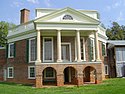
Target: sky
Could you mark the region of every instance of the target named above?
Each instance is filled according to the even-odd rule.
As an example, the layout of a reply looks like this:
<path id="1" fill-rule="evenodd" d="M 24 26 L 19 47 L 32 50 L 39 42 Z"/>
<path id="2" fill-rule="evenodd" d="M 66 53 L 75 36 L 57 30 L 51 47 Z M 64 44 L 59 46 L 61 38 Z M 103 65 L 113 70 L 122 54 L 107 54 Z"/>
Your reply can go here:
<path id="1" fill-rule="evenodd" d="M 97 10 L 99 12 L 101 21 L 105 26 L 106 27 L 110 27 L 112 22 L 115 21 L 119 23 L 121 25 L 125 25 L 125 0 L 2 0 L 0 3 L 0 21 L 6 21 L 11 23 L 11 22 L 18 25 L 20 22 L 20 10 L 24 8 L 26 8 L 30 10 L 30 18 L 31 20 L 35 18 L 35 8 L 61 8 L 70 7 L 75 9 L 92 10 Z"/>

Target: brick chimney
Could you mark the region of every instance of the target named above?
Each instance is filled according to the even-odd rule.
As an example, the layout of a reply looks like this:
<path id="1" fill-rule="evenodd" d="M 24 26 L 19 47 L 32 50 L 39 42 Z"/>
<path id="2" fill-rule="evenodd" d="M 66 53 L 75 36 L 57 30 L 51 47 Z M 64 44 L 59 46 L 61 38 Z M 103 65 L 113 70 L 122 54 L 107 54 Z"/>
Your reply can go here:
<path id="1" fill-rule="evenodd" d="M 21 13 L 20 16 L 21 14 L 20 19 L 20 24 L 24 23 L 29 21 L 29 18 L 30 10 L 23 8 L 25 9 L 20 10 Z"/>

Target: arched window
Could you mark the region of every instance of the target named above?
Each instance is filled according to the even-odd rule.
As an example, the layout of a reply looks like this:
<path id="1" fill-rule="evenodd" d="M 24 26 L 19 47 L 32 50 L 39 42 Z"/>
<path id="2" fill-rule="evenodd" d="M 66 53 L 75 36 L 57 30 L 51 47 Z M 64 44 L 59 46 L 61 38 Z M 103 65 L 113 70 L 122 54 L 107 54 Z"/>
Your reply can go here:
<path id="1" fill-rule="evenodd" d="M 73 20 L 73 17 L 70 15 L 64 15 L 63 20 Z"/>

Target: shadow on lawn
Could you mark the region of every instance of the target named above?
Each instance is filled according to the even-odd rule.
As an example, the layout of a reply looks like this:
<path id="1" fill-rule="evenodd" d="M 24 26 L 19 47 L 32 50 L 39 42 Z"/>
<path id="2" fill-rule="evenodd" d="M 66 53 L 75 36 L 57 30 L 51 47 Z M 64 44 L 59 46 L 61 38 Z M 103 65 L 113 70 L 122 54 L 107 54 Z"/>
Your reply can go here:
<path id="1" fill-rule="evenodd" d="M 7 82 L 0 82 L 0 84 L 10 85 L 17 86 L 33 86 L 33 84 L 23 84 L 19 83 Z"/>

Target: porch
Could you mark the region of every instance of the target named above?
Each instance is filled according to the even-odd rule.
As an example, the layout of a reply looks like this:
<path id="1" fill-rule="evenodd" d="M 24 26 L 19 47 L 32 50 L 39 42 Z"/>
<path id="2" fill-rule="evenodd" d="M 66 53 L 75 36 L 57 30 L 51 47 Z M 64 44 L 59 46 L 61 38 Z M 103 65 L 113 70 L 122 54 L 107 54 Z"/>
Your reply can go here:
<path id="1" fill-rule="evenodd" d="M 95 64 L 89 63 L 79 63 L 81 64 L 75 63 L 71 64 L 71 63 L 66 64 L 64 63 L 57 63 L 49 64 L 51 63 L 45 64 L 47 63 L 42 63 L 38 65 L 36 65 L 36 87 L 40 87 L 49 86 L 60 86 L 71 85 L 75 85 L 79 86 L 90 83 L 96 84 L 101 82 L 102 80 L 102 72 L 100 70 L 102 69 L 101 64 L 101 62 L 96 62 Z"/>
<path id="2" fill-rule="evenodd" d="M 52 63 L 57 62 L 57 63 L 61 62 L 65 63 L 78 62 L 89 62 L 100 61 L 99 50 L 98 38 L 97 31 L 89 30 L 41 30 L 37 31 L 37 52 L 36 63 Z"/>

